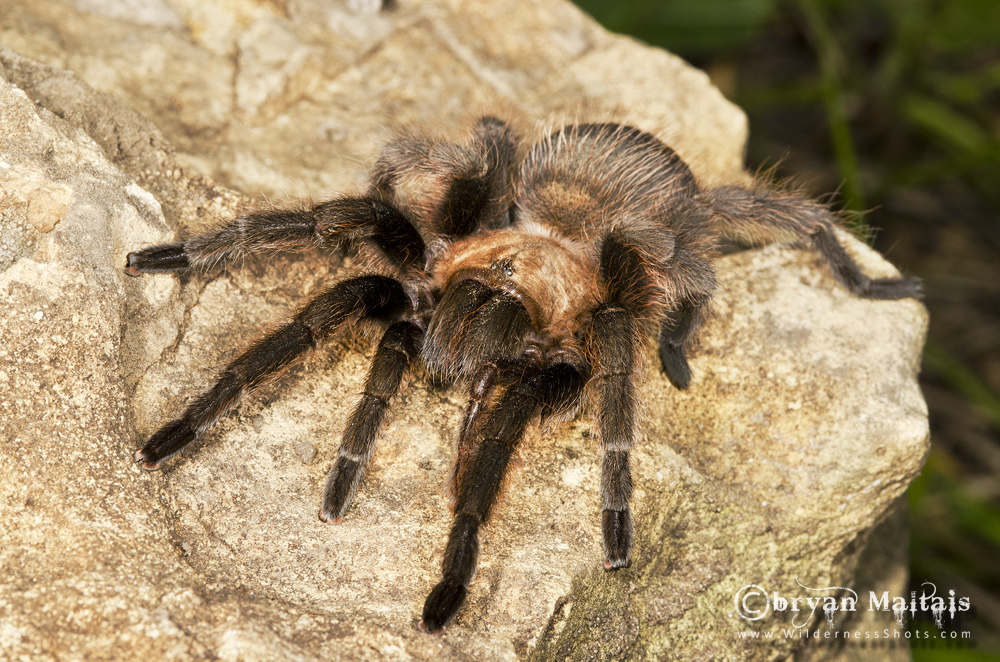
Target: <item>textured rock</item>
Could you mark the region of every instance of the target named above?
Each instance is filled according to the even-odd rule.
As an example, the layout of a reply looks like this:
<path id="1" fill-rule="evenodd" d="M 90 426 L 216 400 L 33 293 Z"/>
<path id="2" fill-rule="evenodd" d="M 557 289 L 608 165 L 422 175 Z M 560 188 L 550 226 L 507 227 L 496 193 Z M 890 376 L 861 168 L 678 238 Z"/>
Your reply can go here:
<path id="1" fill-rule="evenodd" d="M 747 583 L 775 587 L 849 585 L 869 534 L 917 473 L 927 448 L 926 412 L 915 380 L 926 317 L 919 303 L 859 301 L 840 289 L 812 253 L 777 246 L 720 260 L 722 286 L 693 364 L 693 387 L 680 394 L 653 370 L 645 386 L 647 425 L 635 458 L 637 543 L 633 568 L 607 575 L 601 568 L 596 452 L 585 416 L 561 431 L 532 433 L 498 517 L 484 532 L 482 563 L 468 603 L 442 638 L 421 635 L 413 624 L 435 579 L 449 521 L 445 486 L 463 393 L 415 380 L 405 392 L 356 502 L 340 526 L 323 525 L 316 517 L 322 483 L 372 350 L 364 338 L 347 338 L 317 352 L 157 474 L 142 473 L 129 459 L 145 437 L 211 381 L 217 367 L 322 284 L 346 274 L 351 262 L 313 252 L 258 261 L 203 277 L 127 279 L 122 270 L 126 253 L 225 217 L 249 201 L 196 171 L 250 194 L 356 190 L 377 147 L 400 124 L 456 126 L 497 105 L 527 125 L 550 116 L 628 119 L 673 143 L 705 183 L 739 180 L 745 120 L 696 72 L 674 57 L 604 33 L 572 7 L 558 2 L 424 3 L 381 13 L 361 2 L 88 2 L 40 2 L 0 8 L 0 42 L 45 64 L 0 51 L 0 296 L 3 300 L 0 396 L 0 652 L 12 659 L 496 659 L 772 659 L 803 647 L 793 639 L 758 647 L 735 639 L 749 624 L 732 613 L 733 595 Z M 891 267 L 856 241 L 845 239 L 870 275 L 892 274 Z"/>

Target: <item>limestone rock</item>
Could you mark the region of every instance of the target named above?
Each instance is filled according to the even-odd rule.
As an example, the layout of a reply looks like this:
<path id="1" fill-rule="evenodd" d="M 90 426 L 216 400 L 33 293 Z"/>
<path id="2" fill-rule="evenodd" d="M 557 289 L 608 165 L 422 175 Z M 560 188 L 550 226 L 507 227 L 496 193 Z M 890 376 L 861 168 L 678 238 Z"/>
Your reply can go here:
<path id="1" fill-rule="evenodd" d="M 601 569 L 596 453 L 586 416 L 558 431 L 531 433 L 498 516 L 482 535 L 482 562 L 468 602 L 442 638 L 423 635 L 413 625 L 434 582 L 450 519 L 445 489 L 464 392 L 432 388 L 418 378 L 404 391 L 358 498 L 340 526 L 323 525 L 316 517 L 322 485 L 373 348 L 362 338 L 344 338 L 306 360 L 154 475 L 139 471 L 130 458 L 143 439 L 210 383 L 219 366 L 323 284 L 349 273 L 352 261 L 314 251 L 253 262 L 203 276 L 127 278 L 122 269 L 127 252 L 228 217 L 259 192 L 274 197 L 307 191 L 318 197 L 359 187 L 377 147 L 402 124 L 455 127 L 497 106 L 528 125 L 551 117 L 626 120 L 656 132 L 683 155 L 706 184 L 738 180 L 746 120 L 696 71 L 670 55 L 606 33 L 562 2 L 404 2 L 388 12 L 358 1 L 224 2 L 90 0 L 69 5 L 50 0 L 0 9 L 0 42 L 17 50 L 0 50 L 0 326 L 0 651 L 6 659 L 334 659 L 772 659 L 802 648 L 794 639 L 756 647 L 735 637 L 751 625 L 733 612 L 733 596 L 747 583 L 772 587 L 849 586 L 870 530 L 883 518 L 919 469 L 928 447 L 926 412 L 915 379 L 927 316 L 919 302 L 858 301 L 840 288 L 812 253 L 780 245 L 720 260 L 720 291 L 693 362 L 691 390 L 679 394 L 653 369 L 645 385 L 647 425 L 635 457 L 637 542 L 632 569 L 608 574 Z M 843 238 L 870 275 L 893 274 L 892 267 L 857 241 Z"/>

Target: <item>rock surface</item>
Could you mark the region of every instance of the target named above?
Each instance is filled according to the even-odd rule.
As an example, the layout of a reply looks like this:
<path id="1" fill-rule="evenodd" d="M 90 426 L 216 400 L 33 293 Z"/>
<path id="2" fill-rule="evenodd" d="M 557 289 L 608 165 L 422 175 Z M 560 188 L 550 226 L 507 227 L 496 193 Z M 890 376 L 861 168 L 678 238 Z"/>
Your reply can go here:
<path id="1" fill-rule="evenodd" d="M 562 430 L 532 433 L 497 518 L 483 533 L 481 566 L 468 602 L 443 638 L 421 635 L 413 625 L 434 582 L 450 518 L 445 487 L 463 393 L 414 380 L 401 398 L 361 491 L 341 526 L 323 525 L 316 516 L 322 484 L 373 348 L 364 338 L 345 338 L 314 354 L 155 475 L 141 472 L 129 459 L 144 438 L 210 382 L 219 366 L 320 286 L 349 272 L 351 261 L 313 252 L 258 261 L 201 277 L 125 277 L 125 253 L 225 218 L 251 200 L 220 185 L 273 197 L 357 190 L 377 147 L 400 125 L 460 127 L 479 112 L 499 107 L 526 125 L 551 117 L 623 119 L 656 132 L 683 155 L 706 184 L 738 180 L 746 120 L 699 73 L 672 56 L 603 32 L 569 5 L 558 2 L 404 2 L 387 12 L 360 1 L 222 2 L 82 0 L 72 4 L 37 2 L 0 9 L 0 42 L 17 50 L 0 50 L 0 334 L 0 653 L 9 659 L 288 660 L 337 659 L 772 659 L 808 651 L 802 639 L 753 644 L 736 636 L 752 627 L 777 630 L 782 621 L 771 617 L 755 625 L 734 613 L 734 594 L 749 583 L 788 593 L 805 587 L 849 586 L 871 529 L 886 516 L 922 463 L 928 444 L 926 411 L 915 380 L 927 314 L 919 303 L 861 301 L 841 290 L 812 253 L 779 246 L 729 256 L 718 263 L 722 285 L 694 360 L 691 390 L 679 394 L 653 369 L 645 385 L 647 425 L 635 457 L 637 542 L 632 569 L 609 574 L 600 569 L 596 452 L 585 416 Z M 891 275 L 893 268 L 859 243 L 844 237 L 869 275 Z"/>

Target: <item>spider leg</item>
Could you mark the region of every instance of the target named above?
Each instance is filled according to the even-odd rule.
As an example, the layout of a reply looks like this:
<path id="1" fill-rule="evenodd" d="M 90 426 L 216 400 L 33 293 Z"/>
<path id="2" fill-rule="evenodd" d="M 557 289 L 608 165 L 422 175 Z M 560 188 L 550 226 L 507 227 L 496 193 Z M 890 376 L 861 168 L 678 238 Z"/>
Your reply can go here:
<path id="1" fill-rule="evenodd" d="M 602 535 L 605 555 L 604 568 L 610 570 L 630 566 L 633 541 L 633 526 L 630 505 L 633 488 L 629 457 L 637 435 L 640 402 L 634 376 L 641 367 L 641 354 L 645 337 L 642 320 L 652 311 L 657 298 L 661 296 L 651 275 L 656 266 L 649 259 L 649 247 L 639 237 L 623 229 L 614 229 L 601 241 L 599 273 L 605 289 L 604 300 L 593 309 L 590 326 L 585 336 L 585 348 L 593 373 L 592 377 L 594 420 L 602 453 L 601 464 Z M 679 355 L 686 365 L 682 350 Z"/>
<path id="2" fill-rule="evenodd" d="M 656 220 L 654 227 L 666 229 L 665 233 L 651 232 L 638 224 L 613 230 L 605 239 L 602 248 L 601 268 L 610 287 L 609 292 L 642 320 L 656 313 L 650 305 L 655 301 L 663 301 L 658 342 L 661 367 L 676 389 L 687 389 L 692 375 L 686 356 L 687 346 L 704 319 L 708 304 L 717 285 L 715 273 L 710 257 L 714 251 L 716 239 L 707 227 L 711 219 L 705 206 L 686 200 L 669 211 L 668 216 Z"/>
<path id="3" fill-rule="evenodd" d="M 709 301 L 716 286 L 715 272 L 709 261 L 704 258 L 704 249 L 697 258 L 685 244 L 684 234 L 680 232 L 674 256 L 661 272 L 664 278 L 665 289 L 677 299 L 662 318 L 658 337 L 659 355 L 662 368 L 673 385 L 679 389 L 687 389 L 690 383 L 691 373 L 686 354 L 687 346 L 704 319 Z"/>
<path id="4" fill-rule="evenodd" d="M 389 408 L 389 403 L 398 390 L 404 375 L 417 355 L 423 332 L 416 324 L 408 321 L 398 321 L 389 326 L 382 338 L 371 363 L 361 398 L 348 420 L 336 461 L 327 478 L 320 520 L 338 524 L 351 502 L 364 472 L 373 454 L 378 435 Z"/>
<path id="5" fill-rule="evenodd" d="M 482 365 L 478 372 L 470 382 L 469 402 L 459 428 L 459 433 L 456 448 L 456 461 L 451 482 L 452 493 L 457 495 L 457 487 L 459 478 L 465 471 L 472 456 L 473 444 L 497 384 L 501 371 L 496 361 L 488 361 Z"/>
<path id="6" fill-rule="evenodd" d="M 643 333 L 642 326 L 629 309 L 617 303 L 609 302 L 600 306 L 594 313 L 588 336 L 588 349 L 592 357 L 595 410 L 595 421 L 602 453 L 601 474 L 602 528 L 605 557 L 604 567 L 609 570 L 629 566 L 632 543 L 632 519 L 629 506 L 633 489 L 629 457 L 637 432 L 639 398 L 634 379 Z"/>
<path id="7" fill-rule="evenodd" d="M 815 248 L 828 263 L 835 277 L 855 295 L 863 298 L 895 300 L 910 297 L 921 299 L 923 294 L 920 278 L 895 278 L 873 279 L 864 274 L 838 241 L 834 233 L 836 218 L 829 208 L 820 203 L 791 193 L 764 189 L 752 190 L 736 186 L 724 186 L 704 192 L 703 199 L 726 230 L 758 239 L 771 240 L 783 233 L 808 237 Z"/>
<path id="8" fill-rule="evenodd" d="M 214 386 L 194 400 L 179 418 L 168 423 L 155 433 L 135 455 L 135 461 L 148 470 L 156 470 L 162 461 L 177 453 L 229 411 L 238 401 L 289 366 L 303 353 L 347 324 L 362 319 L 392 321 L 411 309 L 411 303 L 401 284 L 394 279 L 378 275 L 365 275 L 345 280 L 319 294 L 303 307 L 293 320 L 259 339 L 227 366 Z"/>
<path id="9" fill-rule="evenodd" d="M 887 278 L 873 279 L 864 274 L 838 241 L 831 228 L 821 226 L 810 232 L 810 238 L 815 248 L 829 263 L 835 277 L 857 296 L 870 299 L 895 300 L 911 297 L 918 299 L 923 299 L 922 280 L 916 277 L 904 278 Z"/>
<path id="10" fill-rule="evenodd" d="M 305 209 L 263 209 L 251 211 L 218 228 L 192 236 L 183 242 L 157 245 L 127 254 L 126 274 L 138 276 L 144 273 L 161 273 L 181 271 L 191 268 L 208 269 L 220 263 L 242 259 L 250 255 L 299 250 L 329 242 L 358 241 L 368 244 L 377 259 L 399 269 L 423 267 L 425 248 L 423 240 L 410 219 L 392 202 L 375 193 L 374 195 L 347 197 L 326 201 Z"/>
<path id="11" fill-rule="evenodd" d="M 510 221 L 511 183 L 508 178 L 516 150 L 516 142 L 513 132 L 507 124 L 496 118 L 487 116 L 479 119 L 473 134 L 470 147 L 476 155 L 478 162 L 473 170 L 458 174 L 453 179 L 439 211 L 441 231 L 457 238 L 469 235 L 482 227 L 490 228 L 507 226 Z"/>
<path id="12" fill-rule="evenodd" d="M 700 317 L 700 307 L 690 300 L 681 303 L 662 320 L 658 339 L 661 365 L 668 378 L 676 388 L 684 390 L 689 387 L 691 376 L 691 371 L 685 354 L 685 344 L 693 333 Z"/>
<path id="13" fill-rule="evenodd" d="M 430 209 L 431 223 L 437 233 L 456 239 L 470 235 L 478 230 L 505 227 L 510 224 L 513 193 L 512 171 L 517 151 L 517 140 L 514 132 L 508 124 L 494 117 L 484 116 L 478 120 L 468 140 L 462 143 L 439 142 L 423 136 L 404 136 L 387 145 L 373 169 L 371 190 L 392 199 L 398 185 L 409 176 L 436 178 L 443 188 L 439 201 Z"/>
<path id="14" fill-rule="evenodd" d="M 543 418 L 569 408 L 579 395 L 585 381 L 580 369 L 568 363 L 555 363 L 539 371 L 525 362 L 523 377 L 507 387 L 496 406 L 491 409 L 482 427 L 482 437 L 469 461 L 457 475 L 456 486 L 455 517 L 442 562 L 442 581 L 437 584 L 426 599 L 419 627 L 425 632 L 436 633 L 442 631 L 465 600 L 469 584 L 475 575 L 479 549 L 478 534 L 480 526 L 487 521 L 498 499 L 509 464 L 532 418 L 540 411 Z"/>

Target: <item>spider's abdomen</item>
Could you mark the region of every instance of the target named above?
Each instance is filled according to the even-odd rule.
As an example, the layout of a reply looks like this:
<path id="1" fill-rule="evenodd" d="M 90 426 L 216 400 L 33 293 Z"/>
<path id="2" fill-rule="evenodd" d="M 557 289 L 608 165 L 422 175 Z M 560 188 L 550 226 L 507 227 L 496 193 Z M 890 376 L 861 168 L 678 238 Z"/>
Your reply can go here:
<path id="1" fill-rule="evenodd" d="M 520 217 L 550 226 L 565 236 L 580 239 L 591 238 L 626 219 L 650 217 L 668 212 L 670 207 L 690 201 L 698 192 L 698 186 L 691 171 L 675 152 L 652 135 L 627 126 L 612 124 L 585 124 L 566 127 L 542 140 L 531 149 L 521 167 L 517 198 Z"/>

